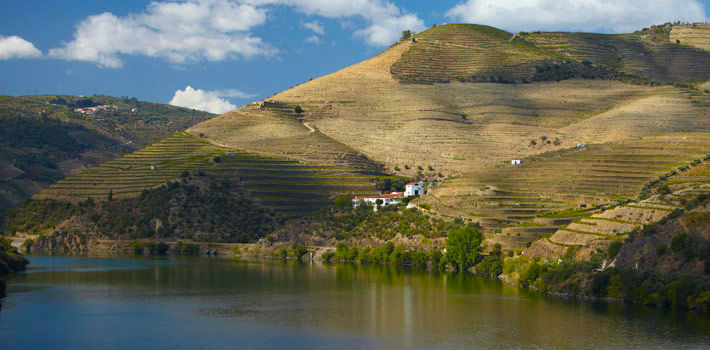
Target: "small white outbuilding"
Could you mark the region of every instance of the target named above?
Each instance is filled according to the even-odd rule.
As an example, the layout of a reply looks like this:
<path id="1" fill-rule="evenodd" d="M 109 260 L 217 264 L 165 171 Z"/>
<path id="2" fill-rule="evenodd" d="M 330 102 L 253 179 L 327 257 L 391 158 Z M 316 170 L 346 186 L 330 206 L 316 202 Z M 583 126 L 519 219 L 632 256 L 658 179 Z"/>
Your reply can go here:
<path id="1" fill-rule="evenodd" d="M 518 165 L 522 164 L 522 160 L 518 158 L 514 159 L 512 159 L 511 162 L 512 165 Z"/>

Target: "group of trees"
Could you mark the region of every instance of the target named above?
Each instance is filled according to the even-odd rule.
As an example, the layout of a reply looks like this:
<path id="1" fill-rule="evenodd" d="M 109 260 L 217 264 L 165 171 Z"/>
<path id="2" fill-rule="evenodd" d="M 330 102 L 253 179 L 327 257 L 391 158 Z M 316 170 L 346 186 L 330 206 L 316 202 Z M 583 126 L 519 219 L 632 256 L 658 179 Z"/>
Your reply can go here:
<path id="1" fill-rule="evenodd" d="M 25 270 L 26 267 L 29 262 L 25 257 L 20 254 L 16 248 L 12 246 L 10 240 L 0 235 L 0 298 L 5 296 L 5 278 L 8 274 Z"/>
<path id="2" fill-rule="evenodd" d="M 335 251 L 326 252 L 321 258 L 326 261 L 358 262 L 364 264 L 382 264 L 423 267 L 428 266 L 435 269 L 450 268 L 460 271 L 467 270 L 480 260 L 481 244 L 484 237 L 476 225 L 471 224 L 450 231 L 447 237 L 445 254 L 438 250 L 427 251 L 416 249 L 408 249 L 402 245 L 396 245 L 390 241 L 380 246 L 366 247 L 361 250 L 343 243 L 338 244 Z"/>

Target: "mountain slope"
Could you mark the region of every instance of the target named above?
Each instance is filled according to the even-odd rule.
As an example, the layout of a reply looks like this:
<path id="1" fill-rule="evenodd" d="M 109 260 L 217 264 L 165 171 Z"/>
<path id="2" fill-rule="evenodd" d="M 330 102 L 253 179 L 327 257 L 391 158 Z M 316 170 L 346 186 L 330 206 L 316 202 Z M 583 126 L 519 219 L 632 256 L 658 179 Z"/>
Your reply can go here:
<path id="1" fill-rule="evenodd" d="M 551 234 L 587 209 L 638 196 L 645 183 L 702 155 L 710 148 L 710 94 L 694 87 L 708 80 L 710 53 L 702 49 L 703 35 L 678 45 L 668 35 L 675 27 L 614 36 L 597 34 L 561 33 L 512 34 L 489 27 L 469 25 L 446 25 L 415 35 L 415 40 L 398 43 L 375 57 L 320 78 L 314 79 L 254 104 L 195 125 L 186 131 L 192 138 L 211 143 L 211 147 L 251 160 L 237 164 L 229 171 L 218 170 L 225 165 L 207 159 L 185 170 L 215 172 L 250 190 L 259 201 L 277 207 L 295 196 L 294 208 L 312 192 L 326 205 L 328 197 L 375 191 L 368 179 L 386 174 L 426 177 L 437 182 L 430 187 L 430 194 L 414 202 L 430 208 L 433 215 L 466 218 L 482 222 L 490 240 L 518 249 L 538 236 Z M 95 196 L 113 189 L 118 194 L 121 183 L 108 181 L 103 188 L 98 179 L 87 179 L 67 188 L 53 187 L 41 195 L 51 198 L 81 186 L 100 188 Z M 131 166 L 146 167 L 145 162 L 125 156 L 121 169 L 110 170 L 104 177 L 125 177 L 124 182 L 139 183 L 141 173 L 131 174 Z M 286 180 L 288 165 L 329 171 Z M 325 178 L 329 181 L 311 188 L 313 177 Z M 522 166 L 510 166 L 512 158 L 523 158 Z M 167 173 L 158 180 L 165 181 L 179 173 Z M 335 177 L 349 180 L 332 184 Z M 582 142 L 589 147 L 574 148 Z"/>
<path id="2" fill-rule="evenodd" d="M 20 97 L 0 96 L 0 211 L 38 192 L 44 187 L 69 175 L 147 145 L 166 136 L 212 116 L 211 114 L 177 107 L 138 101 L 134 99 L 97 96 L 88 98 L 68 96 L 24 96 Z M 109 109 L 88 113 L 75 112 L 75 109 L 88 108 L 99 105 L 111 105 Z"/>

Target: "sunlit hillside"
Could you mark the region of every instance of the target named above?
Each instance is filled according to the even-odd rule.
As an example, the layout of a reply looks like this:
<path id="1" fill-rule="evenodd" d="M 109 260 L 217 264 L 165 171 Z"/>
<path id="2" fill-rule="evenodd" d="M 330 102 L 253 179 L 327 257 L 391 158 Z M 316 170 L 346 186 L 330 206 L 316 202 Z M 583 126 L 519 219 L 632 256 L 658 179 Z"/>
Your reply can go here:
<path id="1" fill-rule="evenodd" d="M 233 150 L 254 158 L 252 167 L 264 170 L 264 177 L 232 178 L 257 187 L 278 183 L 270 194 L 253 191 L 276 205 L 290 189 L 285 180 L 275 180 L 259 159 L 272 159 L 284 164 L 341 169 L 350 184 L 332 192 L 322 191 L 324 199 L 339 194 L 366 192 L 367 176 L 401 175 L 426 177 L 437 182 L 428 195 L 416 201 L 435 215 L 468 218 L 482 223 L 491 239 L 520 248 L 532 239 L 548 235 L 577 217 L 580 208 L 586 210 L 637 196 L 647 181 L 710 152 L 710 95 L 702 84 L 710 79 L 710 54 L 707 50 L 707 26 L 658 27 L 623 35 L 564 33 L 509 33 L 489 27 L 470 25 L 448 25 L 436 27 L 397 44 L 373 58 L 331 74 L 304 83 L 264 100 L 193 126 L 186 131 L 193 139 L 211 143 L 215 150 Z M 186 170 L 212 169 L 216 166 L 212 160 Z M 163 182 L 176 177 L 176 172 L 160 177 Z M 519 166 L 509 164 L 515 158 L 523 159 Z M 130 156 L 120 160 L 130 167 Z M 51 189 L 42 195 L 53 197 Z M 112 185 L 100 188 L 107 192 Z"/>

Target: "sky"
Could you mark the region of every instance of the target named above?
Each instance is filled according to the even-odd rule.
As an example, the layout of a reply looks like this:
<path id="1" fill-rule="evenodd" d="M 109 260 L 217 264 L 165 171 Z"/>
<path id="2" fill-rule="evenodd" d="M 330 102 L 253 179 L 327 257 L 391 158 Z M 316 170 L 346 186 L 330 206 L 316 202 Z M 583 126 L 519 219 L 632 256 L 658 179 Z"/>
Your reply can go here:
<path id="1" fill-rule="evenodd" d="M 82 0 L 0 0 L 0 95 L 54 94 L 127 96 L 153 102 L 166 103 L 218 113 L 222 113 L 267 97 L 303 82 L 332 72 L 373 56 L 397 41 L 403 30 L 423 31 L 435 24 L 456 23 L 486 24 L 513 32 L 542 30 L 623 33 L 670 21 L 705 22 L 710 18 L 710 0 L 405 0 L 124 0 L 120 1 L 94 0 L 89 2 Z"/>

